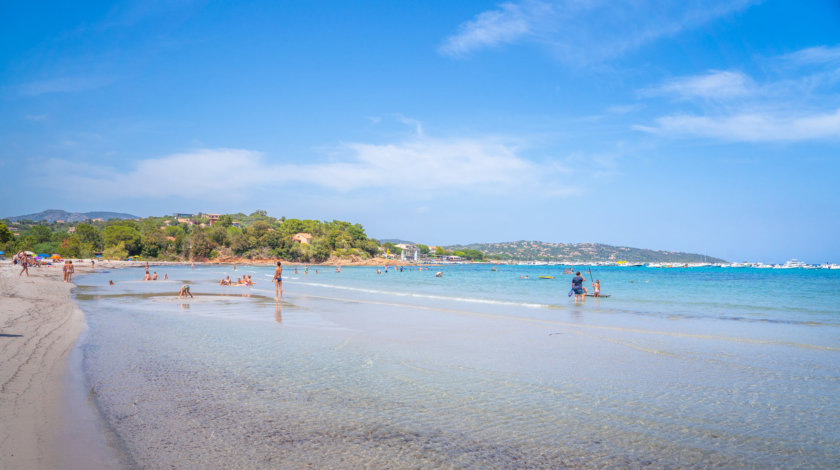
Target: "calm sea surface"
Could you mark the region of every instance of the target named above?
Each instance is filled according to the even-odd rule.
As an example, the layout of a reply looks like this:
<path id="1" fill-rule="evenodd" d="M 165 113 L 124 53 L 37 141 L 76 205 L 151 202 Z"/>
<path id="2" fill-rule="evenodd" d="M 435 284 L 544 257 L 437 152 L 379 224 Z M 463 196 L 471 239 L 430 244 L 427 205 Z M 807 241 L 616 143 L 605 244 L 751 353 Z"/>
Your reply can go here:
<path id="1" fill-rule="evenodd" d="M 104 422 L 117 438 L 126 463 L 143 468 L 600 468 L 838 468 L 840 452 L 840 271 L 721 268 L 666 269 L 598 268 L 591 271 L 609 297 L 575 305 L 568 296 L 571 278 L 560 267 L 461 265 L 376 273 L 376 268 L 309 268 L 284 267 L 285 301 L 280 309 L 273 300 L 272 267 L 239 266 L 236 272 L 229 266 L 151 267 L 170 281 L 142 282 L 143 268 L 118 270 L 79 277 L 75 294 L 91 328 L 81 341 L 84 374 Z M 218 287 L 220 277 L 250 274 L 258 285 L 251 287 Z M 176 299 L 183 283 L 190 283 L 195 299 Z"/>

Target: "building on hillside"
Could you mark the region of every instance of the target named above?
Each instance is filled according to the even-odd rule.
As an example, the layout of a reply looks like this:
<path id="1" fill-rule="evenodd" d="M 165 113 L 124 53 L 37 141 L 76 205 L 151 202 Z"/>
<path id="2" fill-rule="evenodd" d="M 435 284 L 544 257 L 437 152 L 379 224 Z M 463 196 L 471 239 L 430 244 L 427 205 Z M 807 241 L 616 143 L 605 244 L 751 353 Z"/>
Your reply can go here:
<path id="1" fill-rule="evenodd" d="M 102 218 L 95 218 L 90 220 L 93 220 L 91 221 L 98 222 L 102 222 L 106 221 Z M 141 220 L 139 219 L 134 219 L 137 220 Z"/>
<path id="2" fill-rule="evenodd" d="M 404 244 L 398 244 L 394 245 L 402 252 L 396 254 L 403 254 L 407 258 L 414 258 L 417 252 L 419 256 L 419 249 L 416 245 L 403 243 Z"/>
<path id="3" fill-rule="evenodd" d="M 195 225 L 196 223 L 195 221 L 189 218 L 179 218 L 176 220 L 180 223 L 183 223 L 189 225 Z"/>
<path id="4" fill-rule="evenodd" d="M 69 227 L 68 229 L 68 233 L 75 233 L 76 229 L 76 228 L 74 225 L 73 227 Z"/>
<path id="5" fill-rule="evenodd" d="M 189 219 L 193 217 L 193 214 L 189 213 L 177 213 L 173 216 L 177 219 Z"/>
<path id="6" fill-rule="evenodd" d="M 310 244 L 310 243 L 314 237 L 311 234 L 302 232 L 295 234 L 292 238 L 292 240 L 298 242 L 302 244 Z"/>
<path id="7" fill-rule="evenodd" d="M 206 213 L 202 215 L 208 219 L 209 225 L 213 225 L 214 223 L 218 221 L 221 216 L 221 214 L 212 214 Z"/>
<path id="8" fill-rule="evenodd" d="M 241 222 L 239 221 L 234 220 L 233 222 L 232 220 L 232 226 L 237 228 L 241 228 Z"/>

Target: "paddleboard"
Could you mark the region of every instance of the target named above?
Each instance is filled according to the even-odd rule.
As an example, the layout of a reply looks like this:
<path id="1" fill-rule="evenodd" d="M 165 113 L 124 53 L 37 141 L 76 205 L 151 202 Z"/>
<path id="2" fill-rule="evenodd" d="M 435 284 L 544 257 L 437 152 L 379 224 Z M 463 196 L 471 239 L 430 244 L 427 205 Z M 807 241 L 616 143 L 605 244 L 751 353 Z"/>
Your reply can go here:
<path id="1" fill-rule="evenodd" d="M 539 279 L 554 279 L 554 277 L 552 276 L 539 276 Z"/>
<path id="2" fill-rule="evenodd" d="M 603 298 L 610 297 L 610 295 L 601 294 L 600 293 L 599 298 Z M 591 297 L 595 297 L 594 294 L 590 293 L 587 293 L 586 296 Z"/>

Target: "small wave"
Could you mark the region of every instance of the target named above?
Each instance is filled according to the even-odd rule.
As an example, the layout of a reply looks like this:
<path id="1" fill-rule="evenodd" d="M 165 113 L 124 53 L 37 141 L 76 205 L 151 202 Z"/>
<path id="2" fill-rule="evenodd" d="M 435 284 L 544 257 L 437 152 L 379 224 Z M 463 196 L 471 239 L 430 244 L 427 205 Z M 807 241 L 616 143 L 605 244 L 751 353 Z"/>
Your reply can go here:
<path id="1" fill-rule="evenodd" d="M 390 295 L 404 297 L 422 298 L 426 299 L 463 302 L 484 304 L 497 305 L 503 305 L 532 308 L 551 308 L 554 306 L 547 304 L 533 303 L 497 300 L 483 299 L 467 297 L 457 297 L 427 294 L 403 292 L 397 292 L 335 285 L 316 283 L 306 283 L 306 285 L 358 292 L 380 295 Z"/>

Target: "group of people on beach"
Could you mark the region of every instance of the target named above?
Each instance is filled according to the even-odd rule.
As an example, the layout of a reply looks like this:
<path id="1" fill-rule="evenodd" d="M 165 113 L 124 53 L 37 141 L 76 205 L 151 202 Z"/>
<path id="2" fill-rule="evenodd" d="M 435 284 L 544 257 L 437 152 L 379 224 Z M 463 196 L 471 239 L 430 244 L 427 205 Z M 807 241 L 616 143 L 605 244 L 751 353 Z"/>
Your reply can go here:
<path id="1" fill-rule="evenodd" d="M 252 280 L 250 275 L 244 275 L 240 278 L 235 281 L 235 282 L 231 280 L 229 275 L 224 278 L 220 280 L 219 285 L 222 286 L 252 286 L 257 283 Z"/>
<path id="2" fill-rule="evenodd" d="M 62 268 L 63 272 L 63 281 L 67 283 L 68 282 L 72 282 L 72 275 L 74 274 L 75 270 L 72 260 L 66 260 Z"/>

